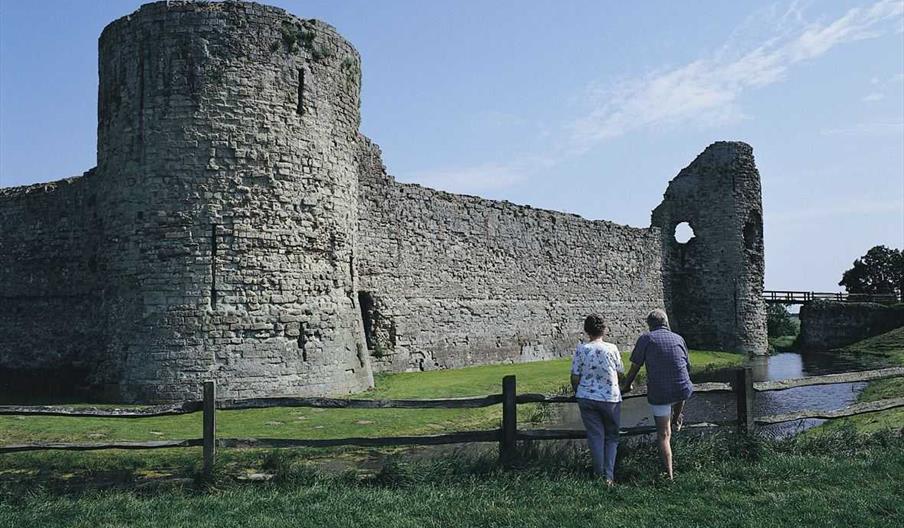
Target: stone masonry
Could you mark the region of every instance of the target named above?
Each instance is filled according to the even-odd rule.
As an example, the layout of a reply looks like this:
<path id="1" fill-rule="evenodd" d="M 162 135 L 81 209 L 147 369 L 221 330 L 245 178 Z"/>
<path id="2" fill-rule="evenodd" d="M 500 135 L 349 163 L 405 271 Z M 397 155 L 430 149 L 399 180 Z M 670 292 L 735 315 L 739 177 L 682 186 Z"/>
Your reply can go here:
<path id="1" fill-rule="evenodd" d="M 841 302 L 821 300 L 802 305 L 800 312 L 801 327 L 798 343 L 803 350 L 827 350 L 842 347 L 870 337 L 884 333 L 904 325 L 904 306 L 900 305 L 889 306 L 870 302 Z"/>
<path id="2" fill-rule="evenodd" d="M 386 173 L 378 147 L 359 133 L 360 58 L 354 48 L 326 24 L 255 3 L 170 1 L 149 4 L 106 27 L 99 40 L 98 166 L 81 176 L 46 184 L 0 189 L 0 392 L 15 392 L 29 385 L 88 392 L 119 401 L 170 401 L 199 397 L 202 379 L 216 379 L 225 397 L 342 394 L 372 387 L 373 371 L 421 370 L 558 357 L 571 353 L 587 312 L 604 313 L 612 341 L 628 347 L 642 330 L 645 313 L 663 304 L 691 346 L 765 353 L 765 316 L 760 294 L 763 277 L 762 210 L 759 181 L 750 146 L 740 143 L 714 143 L 672 182 L 649 228 L 637 228 L 399 183 Z M 688 220 L 698 236 L 683 246 L 674 241 L 674 227 Z"/>

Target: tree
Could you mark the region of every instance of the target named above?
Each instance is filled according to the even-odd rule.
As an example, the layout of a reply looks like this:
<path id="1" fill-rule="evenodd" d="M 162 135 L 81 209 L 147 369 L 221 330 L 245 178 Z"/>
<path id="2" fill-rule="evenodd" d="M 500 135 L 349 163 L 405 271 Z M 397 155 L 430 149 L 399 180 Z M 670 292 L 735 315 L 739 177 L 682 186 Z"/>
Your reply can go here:
<path id="1" fill-rule="evenodd" d="M 777 337 L 793 335 L 797 334 L 797 327 L 791 319 L 791 315 L 788 311 L 786 306 L 782 304 L 767 304 L 767 333 L 769 337 Z"/>
<path id="2" fill-rule="evenodd" d="M 900 296 L 904 286 L 904 252 L 881 245 L 872 248 L 862 257 L 855 260 L 851 269 L 845 271 L 839 285 L 844 286 L 848 293 L 863 294 L 890 294 L 894 293 Z"/>

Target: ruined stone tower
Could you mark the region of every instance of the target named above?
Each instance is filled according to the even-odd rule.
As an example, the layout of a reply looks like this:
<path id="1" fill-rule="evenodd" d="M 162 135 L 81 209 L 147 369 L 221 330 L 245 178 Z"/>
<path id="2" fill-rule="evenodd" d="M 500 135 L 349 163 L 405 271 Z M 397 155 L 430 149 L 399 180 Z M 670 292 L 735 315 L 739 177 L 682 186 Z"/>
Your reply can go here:
<path id="1" fill-rule="evenodd" d="M 759 180 L 749 145 L 715 143 L 673 181 L 647 229 L 399 183 L 386 172 L 378 147 L 359 133 L 360 58 L 355 50 L 331 26 L 251 2 L 154 2 L 108 25 L 99 39 L 98 166 L 82 176 L 45 184 L 0 189 L 0 393 L 49 383 L 64 392 L 78 388 L 119 401 L 172 401 L 199 397 L 202 379 L 216 379 L 223 397 L 342 394 L 372 387 L 372 371 L 409 371 L 554 358 L 571 354 L 586 313 L 603 312 L 611 341 L 628 348 L 645 328 L 644 315 L 666 304 L 675 326 L 692 346 L 765 353 L 765 318 L 760 295 L 763 273 L 762 213 Z M 692 224 L 698 238 L 679 246 L 671 235 L 681 220 Z"/>
<path id="2" fill-rule="evenodd" d="M 357 172 L 353 155 L 359 121 L 359 54 L 329 26 L 293 17 L 281 10 L 254 4 L 157 2 L 107 26 L 99 42 L 98 166 L 92 184 L 98 219 L 104 355 L 108 377 L 124 399 L 176 399 L 195 396 L 201 379 L 216 377 L 227 394 L 348 392 L 373 386 L 363 344 L 353 283 Z"/>
<path id="3" fill-rule="evenodd" d="M 692 348 L 731 350 L 762 354 L 766 349 L 765 305 L 762 297 L 764 274 L 763 224 L 760 180 L 750 145 L 736 142 L 719 142 L 710 146 L 670 182 L 662 202 L 652 213 L 652 226 L 662 229 L 663 279 L 665 299 L 673 330 L 683 335 Z M 695 236 L 683 244 L 675 238 L 676 226 L 687 221 Z"/>
<path id="4" fill-rule="evenodd" d="M 359 121 L 359 55 L 330 27 L 316 21 L 301 20 L 275 8 L 230 2 L 204 5 L 155 3 L 109 25 L 101 35 L 98 140 L 99 209 L 103 220 L 109 297 L 117 300 L 111 320 L 110 351 L 122 361 L 122 382 L 127 397 L 179 398 L 193 393 L 200 378 L 218 377 L 227 392 L 238 396 L 266 391 L 311 392 L 361 390 L 373 384 L 361 343 L 353 275 L 357 172 L 353 156 Z"/>

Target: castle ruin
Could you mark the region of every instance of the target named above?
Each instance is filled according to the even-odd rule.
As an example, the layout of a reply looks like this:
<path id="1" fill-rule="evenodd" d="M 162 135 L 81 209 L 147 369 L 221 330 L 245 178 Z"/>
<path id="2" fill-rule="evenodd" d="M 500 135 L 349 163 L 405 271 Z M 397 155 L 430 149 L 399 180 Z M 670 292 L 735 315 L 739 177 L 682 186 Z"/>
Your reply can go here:
<path id="1" fill-rule="evenodd" d="M 255 3 L 163 1 L 149 4 L 107 26 L 99 39 L 97 166 L 81 176 L 44 184 L 0 189 L 0 385 L 11 391 L 35 383 L 56 383 L 122 401 L 172 401 L 199 397 L 202 379 L 216 379 L 224 397 L 342 394 L 371 388 L 374 371 L 430 370 L 486 363 L 548 359 L 571 354 L 586 313 L 604 313 L 612 342 L 628 347 L 644 329 L 645 314 L 665 305 L 674 325 L 692 347 L 756 353 L 766 352 L 765 312 L 761 295 L 764 270 L 760 179 L 748 144 L 723 142 L 711 145 L 671 182 L 647 229 L 398 183 L 384 170 L 379 149 L 359 132 L 360 57 L 354 48 L 329 25 Z M 688 221 L 697 236 L 682 245 L 674 238 L 675 226 Z"/>

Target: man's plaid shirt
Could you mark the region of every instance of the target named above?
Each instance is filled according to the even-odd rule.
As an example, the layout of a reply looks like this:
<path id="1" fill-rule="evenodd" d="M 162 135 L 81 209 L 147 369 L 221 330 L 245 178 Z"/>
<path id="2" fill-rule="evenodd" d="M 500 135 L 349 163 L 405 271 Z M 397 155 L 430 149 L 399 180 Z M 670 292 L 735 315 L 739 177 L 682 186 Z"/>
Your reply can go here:
<path id="1" fill-rule="evenodd" d="M 683 338 L 665 327 L 660 327 L 639 337 L 630 358 L 631 362 L 640 365 L 646 365 L 647 377 L 647 398 L 649 403 L 655 405 L 669 404 L 689 398 L 693 391 L 689 375 L 690 366 L 687 347 Z"/>

